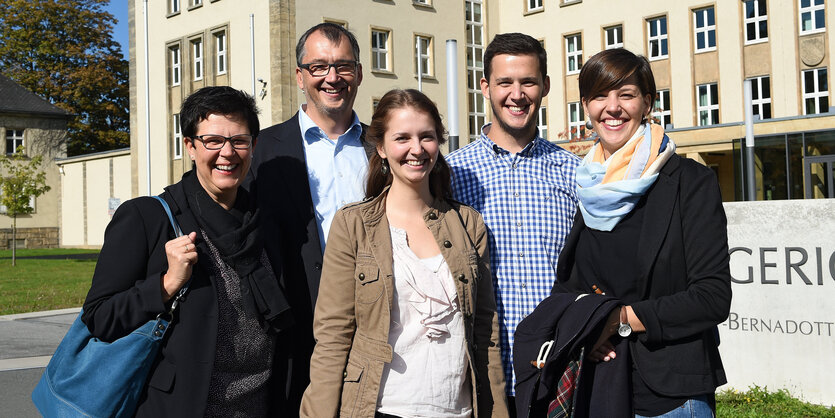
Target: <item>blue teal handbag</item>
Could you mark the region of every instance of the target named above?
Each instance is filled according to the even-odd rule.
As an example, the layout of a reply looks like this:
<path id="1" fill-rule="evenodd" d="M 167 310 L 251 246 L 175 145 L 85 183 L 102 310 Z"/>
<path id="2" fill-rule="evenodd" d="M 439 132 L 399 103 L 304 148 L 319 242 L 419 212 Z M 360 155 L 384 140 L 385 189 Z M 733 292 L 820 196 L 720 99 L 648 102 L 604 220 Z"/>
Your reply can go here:
<path id="1" fill-rule="evenodd" d="M 32 394 L 32 401 L 44 417 L 121 417 L 134 415 L 149 372 L 160 349 L 161 342 L 166 332 L 170 327 L 174 311 L 188 289 L 190 281 L 176 295 L 170 309 L 144 324 L 130 334 L 111 343 L 104 342 L 92 336 L 79 315 L 57 348 Z M 158 196 L 154 196 L 162 203 L 177 236 L 182 233 L 166 202 Z"/>

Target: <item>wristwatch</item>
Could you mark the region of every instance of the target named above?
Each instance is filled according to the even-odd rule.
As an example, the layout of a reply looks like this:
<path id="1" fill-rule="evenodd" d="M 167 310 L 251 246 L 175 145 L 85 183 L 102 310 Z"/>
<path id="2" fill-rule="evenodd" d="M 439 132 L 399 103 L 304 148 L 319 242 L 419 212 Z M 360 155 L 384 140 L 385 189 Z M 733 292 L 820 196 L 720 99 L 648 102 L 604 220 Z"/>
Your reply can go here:
<path id="1" fill-rule="evenodd" d="M 628 322 L 628 318 L 626 308 L 626 306 L 622 306 L 620 311 L 620 315 L 619 326 L 617 331 L 619 336 L 625 338 L 630 336 L 632 332 L 632 328 Z"/>

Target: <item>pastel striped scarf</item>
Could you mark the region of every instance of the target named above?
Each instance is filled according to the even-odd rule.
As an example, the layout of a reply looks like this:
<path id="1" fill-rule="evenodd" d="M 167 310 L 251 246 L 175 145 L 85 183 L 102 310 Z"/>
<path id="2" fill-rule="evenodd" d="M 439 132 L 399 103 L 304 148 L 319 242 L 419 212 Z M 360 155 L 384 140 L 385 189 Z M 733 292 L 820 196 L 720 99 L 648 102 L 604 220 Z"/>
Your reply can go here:
<path id="1" fill-rule="evenodd" d="M 675 152 L 675 143 L 665 135 L 662 126 L 646 123 L 639 128 L 630 140 L 608 158 L 604 160 L 603 149 L 599 142 L 594 145 L 577 169 L 577 175 L 579 207 L 582 213 L 585 224 L 592 229 L 603 231 L 610 231 L 628 214 L 633 210 L 638 201 L 655 181 L 661 168 Z"/>

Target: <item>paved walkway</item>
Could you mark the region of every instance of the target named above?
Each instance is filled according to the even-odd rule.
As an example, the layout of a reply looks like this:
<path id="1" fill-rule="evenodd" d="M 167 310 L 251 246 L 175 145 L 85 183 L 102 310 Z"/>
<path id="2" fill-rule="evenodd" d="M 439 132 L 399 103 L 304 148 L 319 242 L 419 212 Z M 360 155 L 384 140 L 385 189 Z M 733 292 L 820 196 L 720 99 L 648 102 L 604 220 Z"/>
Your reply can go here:
<path id="1" fill-rule="evenodd" d="M 78 315 L 80 307 L 60 310 L 0 316 L 0 387 L 4 388 L 0 393 L 0 417 L 39 417 L 37 411 L 29 397 L 51 356 L 72 323 Z"/>

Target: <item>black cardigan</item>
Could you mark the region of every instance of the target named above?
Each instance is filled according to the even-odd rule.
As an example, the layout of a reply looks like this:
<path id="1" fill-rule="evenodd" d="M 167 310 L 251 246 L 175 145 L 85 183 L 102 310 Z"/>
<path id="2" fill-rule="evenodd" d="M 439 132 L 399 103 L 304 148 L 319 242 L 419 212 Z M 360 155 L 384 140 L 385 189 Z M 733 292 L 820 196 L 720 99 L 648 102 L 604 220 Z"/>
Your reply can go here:
<path id="1" fill-rule="evenodd" d="M 638 242 L 639 290 L 644 296 L 642 300 L 631 305 L 647 330 L 630 343 L 630 351 L 634 362 L 648 386 L 657 393 L 678 397 L 712 393 L 727 381 L 719 353 L 716 326 L 729 316 L 731 294 L 726 219 L 717 182 L 711 170 L 691 160 L 674 155 L 662 168 L 656 181 L 647 192 L 643 224 Z M 578 237 L 585 225 L 579 210 L 558 262 L 557 274 L 558 280 L 552 292 L 591 292 L 590 284 L 572 273 Z M 605 255 L 601 255 L 599 262 L 606 262 Z"/>
<path id="2" fill-rule="evenodd" d="M 82 319 L 94 336 L 106 341 L 111 341 L 126 335 L 164 310 L 161 294 L 161 275 L 168 270 L 164 245 L 175 236 L 167 216 L 159 202 L 152 197 L 140 197 L 125 202 L 119 206 L 106 230 L 104 243 L 97 262 L 91 288 L 84 303 Z M 218 316 L 217 302 L 211 256 L 206 243 L 199 235 L 196 241 L 198 261 L 193 270 L 192 280 L 188 293 L 177 309 L 172 327 L 165 336 L 160 353 L 157 357 L 140 401 L 136 417 L 202 417 L 204 413 L 215 356 Z M 182 181 L 167 188 L 163 196 L 184 233 L 200 230 L 187 207 Z"/>

